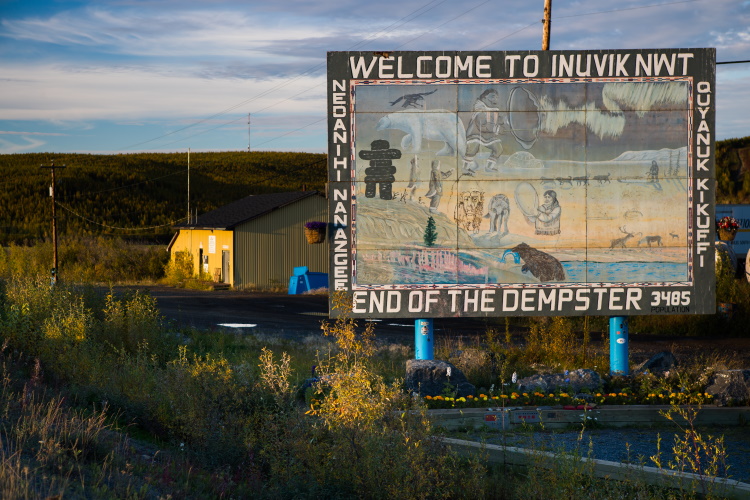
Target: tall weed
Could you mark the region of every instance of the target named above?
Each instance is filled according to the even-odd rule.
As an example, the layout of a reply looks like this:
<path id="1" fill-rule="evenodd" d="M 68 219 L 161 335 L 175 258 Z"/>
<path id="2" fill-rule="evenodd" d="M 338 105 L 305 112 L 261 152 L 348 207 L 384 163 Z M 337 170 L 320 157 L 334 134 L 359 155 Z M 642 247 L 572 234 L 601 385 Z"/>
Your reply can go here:
<path id="1" fill-rule="evenodd" d="M 119 238 L 62 236 L 59 241 L 58 250 L 59 259 L 58 270 L 60 281 L 98 283 L 156 281 L 163 275 L 165 266 L 169 259 L 169 254 L 164 246 L 156 245 L 145 245 L 129 242 Z M 22 246 L 11 244 L 6 247 L 0 247 L 0 277 L 8 278 L 14 276 L 29 277 L 42 276 L 49 280 L 53 249 L 51 241 L 47 240 L 32 246 Z"/>
<path id="2" fill-rule="evenodd" d="M 334 337 L 337 349 L 321 359 L 319 380 L 316 387 L 320 400 L 313 403 L 309 413 L 318 419 L 311 431 L 316 446 L 308 450 L 314 453 L 315 460 L 310 464 L 318 481 L 333 487 L 347 496 L 361 496 L 365 498 L 415 498 L 427 496 L 434 498 L 476 498 L 484 495 L 484 468 L 476 461 L 461 460 L 444 448 L 432 433 L 431 425 L 423 409 L 402 391 L 400 380 L 389 384 L 371 370 L 369 362 L 374 352 L 372 323 L 368 324 L 361 330 L 349 316 L 350 308 L 343 295 L 338 294 L 332 299 L 340 314 L 335 321 L 324 324 L 324 334 Z"/>

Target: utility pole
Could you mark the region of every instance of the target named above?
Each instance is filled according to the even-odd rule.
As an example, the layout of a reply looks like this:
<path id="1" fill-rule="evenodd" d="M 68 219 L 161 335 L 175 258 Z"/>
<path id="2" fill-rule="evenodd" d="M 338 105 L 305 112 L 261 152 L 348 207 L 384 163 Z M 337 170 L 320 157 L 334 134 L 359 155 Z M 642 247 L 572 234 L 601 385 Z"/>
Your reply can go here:
<path id="1" fill-rule="evenodd" d="M 250 152 L 251 150 L 251 115 L 252 114 L 248 113 L 247 123 L 248 127 L 248 146 L 247 151 Z"/>
<path id="2" fill-rule="evenodd" d="M 55 172 L 56 169 L 66 168 L 66 165 L 59 166 L 55 166 L 53 160 L 49 166 L 41 165 L 40 168 L 51 169 L 51 185 L 49 190 L 52 204 L 52 229 L 53 251 L 53 264 L 51 270 L 51 286 L 54 287 L 57 282 L 58 276 L 58 255 L 57 232 L 56 215 L 55 192 L 55 187 L 56 183 Z"/>
<path id="3" fill-rule="evenodd" d="M 187 218 L 188 216 L 187 222 L 189 223 L 191 222 L 190 201 L 190 148 L 188 148 L 187 165 Z"/>
<path id="4" fill-rule="evenodd" d="M 543 29 L 542 50 L 549 50 L 550 40 L 551 14 L 551 7 L 552 0 L 545 0 L 544 7 L 544 17 L 542 21 L 543 25 Z"/>

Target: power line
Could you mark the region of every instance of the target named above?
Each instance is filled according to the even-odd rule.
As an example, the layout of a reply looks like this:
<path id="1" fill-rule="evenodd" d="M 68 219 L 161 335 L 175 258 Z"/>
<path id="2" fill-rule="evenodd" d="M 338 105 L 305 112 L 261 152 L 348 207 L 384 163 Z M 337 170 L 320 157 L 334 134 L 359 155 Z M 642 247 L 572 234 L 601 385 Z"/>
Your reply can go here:
<path id="1" fill-rule="evenodd" d="M 486 45 L 485 45 L 479 49 L 482 50 L 498 42 L 506 39 L 530 27 L 537 25 L 538 24 L 537 20 L 505 36 L 493 41 Z"/>
<path id="2" fill-rule="evenodd" d="M 320 63 L 310 68 L 299 75 L 285 82 L 283 82 L 255 96 L 223 110 L 219 112 L 181 128 L 162 135 L 155 138 L 128 146 L 122 149 L 129 149 L 158 140 L 159 139 L 170 136 L 193 127 L 234 110 L 240 107 L 263 97 L 290 84 L 308 74 L 324 66 L 326 63 Z M 394 25 L 422 9 L 427 8 L 437 0 L 432 0 L 424 6 L 403 17 L 397 22 L 392 24 L 381 32 L 385 34 L 395 29 Z M 410 21 L 431 10 L 434 6 L 418 14 L 408 21 Z M 370 38 L 365 40 L 366 43 L 376 38 Z M 356 46 L 362 44 L 363 40 L 354 45 Z M 181 139 L 174 142 L 180 142 L 186 139 Z M 446 0 L 442 0 L 438 5 L 442 4 Z"/>
<path id="3" fill-rule="evenodd" d="M 55 204 L 79 218 L 93 224 L 111 229 L 116 229 L 120 230 L 133 231 L 147 230 L 165 227 L 172 227 L 177 223 L 184 220 L 188 220 L 188 217 L 184 217 L 176 220 L 167 224 L 152 226 L 148 227 L 132 228 L 121 227 L 109 225 L 95 221 L 84 216 L 74 211 L 68 207 L 64 205 L 59 202 L 55 202 Z"/>
<path id="4" fill-rule="evenodd" d="M 279 136 L 270 139 L 264 142 L 257 145 L 260 146 L 273 141 L 280 138 L 287 136 L 305 129 L 306 128 L 313 125 L 326 120 L 326 118 L 323 118 L 310 123 L 304 126 L 294 130 L 285 133 Z M 316 162 L 312 164 L 320 163 L 321 162 Z"/>
<path id="5" fill-rule="evenodd" d="M 88 194 L 98 194 L 108 192 L 116 191 L 121 189 L 125 189 L 147 183 L 153 181 L 162 179 L 168 177 L 185 173 L 188 170 L 184 169 L 179 171 L 161 176 L 152 178 L 139 182 L 132 184 L 117 187 L 98 191 L 89 192 Z"/>
<path id="6" fill-rule="evenodd" d="M 465 15 L 490 2 L 492 0 L 485 0 L 485 1 L 458 15 L 433 28 L 406 42 L 398 46 L 393 50 L 397 50 L 402 47 L 409 44 L 427 34 L 437 29 L 442 27 L 451 22 Z"/>
<path id="7" fill-rule="evenodd" d="M 646 9 L 678 4 L 692 3 L 703 0 L 679 0 L 677 1 L 667 2 L 663 3 L 646 5 L 644 6 L 630 7 L 600 11 L 577 14 L 573 14 L 565 16 L 553 16 L 553 19 L 562 19 L 595 15 L 635 10 Z"/>
<path id="8" fill-rule="evenodd" d="M 325 63 L 321 63 L 310 68 L 294 78 L 278 84 L 263 92 L 206 118 L 176 130 L 149 140 L 129 146 L 125 150 L 160 139 L 188 129 L 227 113 L 239 107 L 266 96 L 319 69 Z M 376 33 L 352 46 L 350 50 L 373 41 L 439 6 L 447 0 L 432 0 Z M 555 20 L 636 10 L 656 8 L 665 6 L 692 3 L 702 0 L 678 0 L 674 1 L 633 7 L 629 7 L 561 16 L 552 16 Z M 486 0 L 443 23 L 398 46 L 396 50 L 453 21 L 488 3 L 491 0 Z M 221 124 L 166 144 L 164 146 L 170 145 L 226 126 L 241 120 L 235 119 Z M 481 50 L 517 34 L 539 23 L 534 21 L 480 48 Z M 312 87 L 260 109 L 252 112 L 254 114 L 271 108 L 288 101 L 316 87 Z M 321 121 L 317 120 L 305 126 L 266 141 L 259 145 L 268 143 L 310 126 Z M 730 64 L 734 62 L 716 63 L 719 64 Z"/>

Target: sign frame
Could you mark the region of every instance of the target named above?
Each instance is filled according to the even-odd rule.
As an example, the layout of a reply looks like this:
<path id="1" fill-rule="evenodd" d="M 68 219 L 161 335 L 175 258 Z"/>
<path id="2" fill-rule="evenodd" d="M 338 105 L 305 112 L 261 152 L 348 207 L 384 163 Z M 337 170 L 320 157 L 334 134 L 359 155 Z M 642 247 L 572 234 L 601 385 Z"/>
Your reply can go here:
<path id="1" fill-rule="evenodd" d="M 329 291 L 345 291 L 352 306 L 352 318 L 416 318 L 457 317 L 709 314 L 716 311 L 715 296 L 715 49 L 711 48 L 574 51 L 542 51 L 328 52 L 329 215 L 331 251 Z M 634 279 L 538 279 L 528 256 L 521 256 L 520 268 L 530 278 L 522 282 L 460 282 L 461 271 L 455 283 L 425 278 L 424 282 L 373 280 L 368 275 L 369 256 L 380 242 L 366 227 L 373 203 L 396 203 L 388 175 L 392 169 L 388 154 L 403 172 L 409 147 L 409 140 L 371 141 L 376 127 L 365 125 L 383 116 L 398 102 L 399 111 L 419 113 L 429 95 L 441 85 L 453 85 L 459 94 L 472 86 L 496 87 L 512 97 L 513 89 L 523 88 L 530 97 L 541 88 L 545 96 L 561 88 L 557 102 L 565 102 L 565 90 L 587 89 L 601 104 L 602 96 L 593 94 L 608 84 L 666 86 L 671 82 L 685 90 L 685 104 L 674 127 L 669 122 L 661 132 L 666 136 L 684 134 L 684 170 L 679 173 L 684 193 L 678 195 L 684 206 L 671 199 L 665 211 L 677 210 L 683 226 L 684 258 L 678 278 Z M 665 230 L 659 241 L 616 222 L 630 253 L 658 252 L 667 240 Z M 540 131 L 534 130 L 534 114 L 524 110 L 525 126 L 514 126 L 512 117 L 504 123 L 517 143 L 533 148 Z M 462 170 L 467 153 L 460 145 L 473 139 L 467 128 L 468 139 L 456 138 L 460 153 L 446 161 L 460 179 L 472 170 Z M 511 260 L 522 254 L 522 246 L 494 247 L 496 259 Z M 381 96 L 394 97 L 378 109 L 367 109 L 367 98 L 380 85 Z M 613 237 L 610 246 L 586 247 L 586 256 L 620 249 Z M 456 108 L 457 131 L 468 124 L 469 108 Z M 653 183 L 656 172 L 645 172 L 642 179 L 619 177 L 619 182 Z M 465 257 L 460 244 L 453 249 L 457 262 Z M 421 210 L 430 217 L 430 201 L 422 200 Z M 384 170 L 365 172 L 370 166 L 387 164 Z M 343 313 L 335 309 L 330 299 L 330 313 L 333 318 Z M 565 130 L 586 129 L 586 124 L 573 124 Z M 536 172 L 534 178 L 537 186 L 547 178 Z M 587 175 L 586 193 L 595 192 Z M 394 219 L 391 224 L 404 225 L 404 220 Z M 386 138 L 400 138 L 391 130 Z M 586 242 L 594 242 L 594 236 L 586 234 Z M 410 249 L 420 244 L 414 237 Z M 655 111 L 651 119 L 657 121 L 660 117 Z M 411 149 L 420 151 L 412 139 Z M 456 218 L 459 233 L 464 230 Z"/>

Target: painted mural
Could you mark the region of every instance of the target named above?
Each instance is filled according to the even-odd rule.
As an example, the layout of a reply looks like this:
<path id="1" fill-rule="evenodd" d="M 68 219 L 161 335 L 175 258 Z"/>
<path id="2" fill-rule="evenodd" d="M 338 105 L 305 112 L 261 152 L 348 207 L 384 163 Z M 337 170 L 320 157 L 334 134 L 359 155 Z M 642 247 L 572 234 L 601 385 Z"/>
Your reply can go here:
<path id="1" fill-rule="evenodd" d="M 689 184 L 687 151 L 692 118 L 691 81 L 677 77 L 623 82 L 610 80 L 564 81 L 541 80 L 407 81 L 352 81 L 356 207 L 355 242 L 356 284 L 360 286 L 436 284 L 485 285 L 613 283 L 676 283 L 690 281 L 688 198 Z M 426 242 L 427 221 L 433 221 L 432 241 Z"/>

